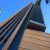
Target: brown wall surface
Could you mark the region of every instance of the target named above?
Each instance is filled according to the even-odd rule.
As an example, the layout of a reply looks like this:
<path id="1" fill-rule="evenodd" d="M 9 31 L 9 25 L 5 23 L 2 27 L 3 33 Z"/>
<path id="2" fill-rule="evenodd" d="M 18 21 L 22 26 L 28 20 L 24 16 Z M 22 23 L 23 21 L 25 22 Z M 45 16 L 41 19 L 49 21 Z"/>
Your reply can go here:
<path id="1" fill-rule="evenodd" d="M 20 44 L 18 50 L 50 50 L 50 34 L 49 34 L 42 32 L 34 30 L 28 29 L 26 29 L 24 33 Z"/>

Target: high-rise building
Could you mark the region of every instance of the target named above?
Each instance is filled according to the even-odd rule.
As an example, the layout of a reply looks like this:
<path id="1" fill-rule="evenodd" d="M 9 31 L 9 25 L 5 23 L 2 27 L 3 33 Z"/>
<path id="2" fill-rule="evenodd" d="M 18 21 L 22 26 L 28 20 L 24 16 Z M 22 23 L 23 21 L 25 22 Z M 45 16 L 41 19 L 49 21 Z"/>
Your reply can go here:
<path id="1" fill-rule="evenodd" d="M 30 3 L 16 13 L 0 24 L 0 50 L 50 50 L 50 39 L 49 41 L 50 37 L 50 34 L 48 34 L 44 33 L 46 26 L 45 26 L 43 18 L 42 13 L 40 6 L 36 5 L 35 6 L 32 2 Z"/>
<path id="2" fill-rule="evenodd" d="M 32 15 L 30 15 L 31 19 L 30 20 L 27 28 L 28 28 L 36 30 L 43 31 L 44 32 L 46 27 L 44 21 L 41 9 L 42 8 L 38 5 L 36 5 L 32 7 L 32 10 L 30 14 Z"/>

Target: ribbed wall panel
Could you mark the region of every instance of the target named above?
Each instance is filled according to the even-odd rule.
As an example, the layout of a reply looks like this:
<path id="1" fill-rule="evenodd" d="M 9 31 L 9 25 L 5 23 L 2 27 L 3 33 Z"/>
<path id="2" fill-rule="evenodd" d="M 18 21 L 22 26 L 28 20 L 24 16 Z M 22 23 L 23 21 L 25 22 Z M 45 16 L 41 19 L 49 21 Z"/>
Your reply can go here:
<path id="1" fill-rule="evenodd" d="M 5 46 L 7 42 L 9 43 L 8 41 L 11 37 L 14 34 L 16 36 L 14 32 L 15 32 L 16 29 L 19 30 L 23 22 L 24 22 L 24 20 L 28 20 L 29 19 L 29 16 L 27 17 L 28 14 L 30 12 L 30 10 L 33 4 L 33 3 L 30 3 L 24 7 L 24 8 L 20 10 L 20 11 L 2 23 L 1 23 L 1 25 L 0 25 L 1 27 L 0 27 L 0 50 L 2 50 L 3 47 L 4 47 L 4 49 L 3 50 L 5 50 L 5 47 L 4 47 Z M 22 27 L 25 28 L 26 26 L 25 25 L 27 25 L 27 21 L 26 21 L 25 25 Z M 16 41 L 16 40 L 14 39 Z M 11 40 L 10 41 L 11 42 Z M 27 17 L 27 18 L 26 17 Z M 25 26 L 25 27 L 24 27 Z M 19 27 L 19 28 L 18 28 Z M 24 30 L 23 30 L 24 31 Z M 18 31 L 17 31 L 18 32 Z M 13 37 L 14 38 L 14 37 Z M 17 38 L 17 37 L 16 37 Z M 7 45 L 8 45 L 8 44 Z M 10 44 L 9 44 L 10 45 Z M 14 46 L 13 46 L 14 47 Z M 8 49 L 7 49 L 8 50 Z M 10 50 L 10 49 L 9 49 Z M 16 49 L 15 49 L 16 50 Z"/>

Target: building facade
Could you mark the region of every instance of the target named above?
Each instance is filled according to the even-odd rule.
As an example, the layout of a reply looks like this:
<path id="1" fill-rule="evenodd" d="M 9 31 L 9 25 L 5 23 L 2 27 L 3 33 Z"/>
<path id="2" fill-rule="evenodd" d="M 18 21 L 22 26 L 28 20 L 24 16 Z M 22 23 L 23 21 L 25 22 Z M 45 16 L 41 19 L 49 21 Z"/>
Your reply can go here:
<path id="1" fill-rule="evenodd" d="M 18 50 L 50 50 L 50 34 L 45 33 L 40 31 L 28 29 L 26 29 L 22 37 L 21 43 L 20 44 Z"/>
<path id="2" fill-rule="evenodd" d="M 50 40 L 50 35 L 49 35 L 45 33 L 44 33 L 46 26 L 45 26 L 43 18 L 42 13 L 40 6 L 36 5 L 35 6 L 32 2 L 30 3 L 16 13 L 0 24 L 0 50 L 39 50 L 43 49 L 46 50 L 50 50 L 50 41 L 49 38 Z M 37 46 L 38 46 L 38 47 L 37 48 Z"/>

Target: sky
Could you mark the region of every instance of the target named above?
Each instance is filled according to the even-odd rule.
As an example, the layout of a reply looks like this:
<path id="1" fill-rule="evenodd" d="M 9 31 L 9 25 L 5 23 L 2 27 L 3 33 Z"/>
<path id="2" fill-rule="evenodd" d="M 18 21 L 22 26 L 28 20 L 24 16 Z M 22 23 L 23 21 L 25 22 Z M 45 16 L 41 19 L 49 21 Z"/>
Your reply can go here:
<path id="1" fill-rule="evenodd" d="M 35 0 L 0 0 L 0 8 L 2 8 L 0 16 L 0 23 L 1 23 L 11 16 L 12 15 L 14 14 L 26 5 L 31 2 L 35 3 L 37 1 Z M 50 3 L 48 4 L 46 4 L 45 0 L 42 0 L 41 5 L 42 12 L 45 23 L 46 27 L 46 31 L 45 32 L 49 34 L 50 34 Z"/>

